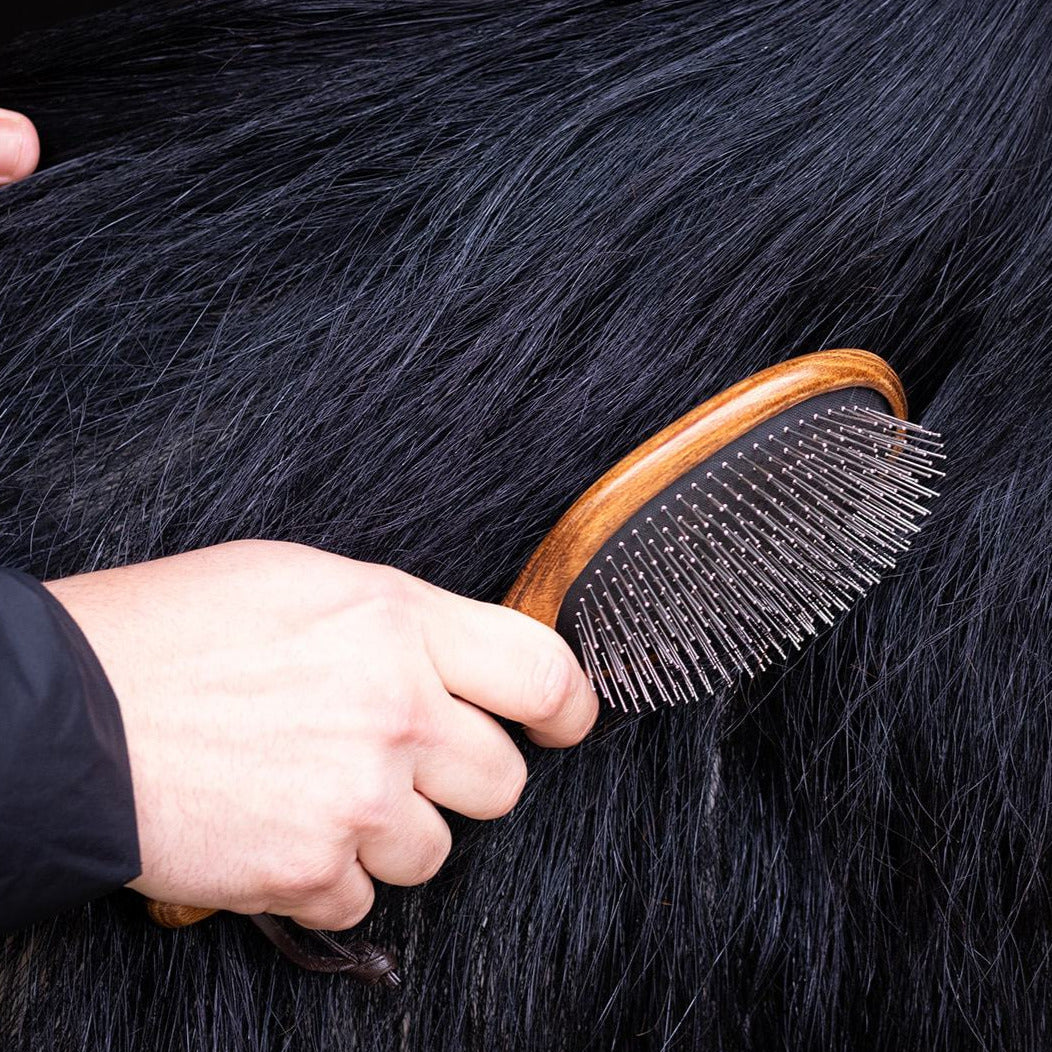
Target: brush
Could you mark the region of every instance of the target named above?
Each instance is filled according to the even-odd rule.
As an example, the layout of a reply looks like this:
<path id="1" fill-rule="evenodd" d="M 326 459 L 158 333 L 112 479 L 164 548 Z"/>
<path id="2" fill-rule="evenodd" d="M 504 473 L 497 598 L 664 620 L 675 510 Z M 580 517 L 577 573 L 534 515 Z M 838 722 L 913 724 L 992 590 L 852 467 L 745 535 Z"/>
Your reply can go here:
<path id="1" fill-rule="evenodd" d="M 556 629 L 571 642 L 599 695 L 624 710 L 683 702 L 766 669 L 834 621 L 896 564 L 927 514 L 942 454 L 938 435 L 906 421 L 906 398 L 899 378 L 881 358 L 862 350 L 838 349 L 798 357 L 755 374 L 684 415 L 636 449 L 604 475 L 567 510 L 533 555 L 503 602 Z"/>
<path id="2" fill-rule="evenodd" d="M 900 379 L 882 358 L 858 349 L 835 349 L 791 359 L 753 375 L 683 415 L 616 464 L 570 506 L 531 557 L 503 602 L 559 631 L 574 649 L 599 696 L 624 712 L 686 702 L 759 673 L 832 624 L 893 567 L 926 517 L 943 455 L 938 435 L 906 420 L 906 398 Z M 313 970 L 346 972 L 370 982 L 397 983 L 391 955 L 358 939 L 333 957 L 335 942 L 326 939 L 324 956 L 300 948 L 272 917 L 252 919 L 294 961 Z M 150 901 L 149 913 L 163 927 L 183 927 L 216 911 Z"/>

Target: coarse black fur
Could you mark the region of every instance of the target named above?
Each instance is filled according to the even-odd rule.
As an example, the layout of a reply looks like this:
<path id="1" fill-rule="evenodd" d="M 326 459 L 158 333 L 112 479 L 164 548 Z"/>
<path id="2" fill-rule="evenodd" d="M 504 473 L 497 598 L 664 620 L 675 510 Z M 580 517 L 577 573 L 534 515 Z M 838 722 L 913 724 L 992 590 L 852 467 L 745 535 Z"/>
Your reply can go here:
<path id="1" fill-rule="evenodd" d="M 384 893 L 363 932 L 402 953 L 403 988 L 385 992 L 295 970 L 241 918 L 221 917 L 181 933 L 157 931 L 130 892 L 8 938 L 0 947 L 0 1046 L 5 1050 L 210 1050 L 1027 1049 L 1050 1047 L 1052 779 L 1052 435 L 1046 416 L 1052 397 L 1052 7 L 1035 1 L 560 3 L 207 0 L 179 5 L 138 4 L 6 49 L 0 61 L 0 102 L 38 119 L 51 167 L 0 194 L 0 561 L 50 577 L 252 536 L 292 539 L 402 568 L 474 597 L 498 600 L 545 531 L 580 490 L 639 441 L 707 396 L 763 366 L 823 346 L 862 346 L 886 356 L 904 377 L 916 417 L 947 436 L 950 470 L 932 520 L 897 574 L 789 667 L 688 709 L 606 719 L 583 747 L 560 753 L 526 748 L 532 775 L 520 807 L 498 823 L 457 823 L 455 857 L 426 888 Z"/>

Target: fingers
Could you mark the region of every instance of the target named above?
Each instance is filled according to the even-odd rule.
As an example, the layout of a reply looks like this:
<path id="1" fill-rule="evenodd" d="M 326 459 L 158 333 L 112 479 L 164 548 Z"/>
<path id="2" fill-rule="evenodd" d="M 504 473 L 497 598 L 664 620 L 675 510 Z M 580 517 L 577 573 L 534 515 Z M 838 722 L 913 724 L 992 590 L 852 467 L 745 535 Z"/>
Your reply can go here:
<path id="1" fill-rule="evenodd" d="M 430 589 L 432 611 L 424 620 L 425 641 L 433 663 L 447 691 L 493 713 L 525 724 L 532 740 L 541 745 L 559 747 L 578 744 L 592 727 L 598 712 L 598 700 L 573 653 L 556 632 L 512 609 L 479 602 L 435 588 Z"/>
<path id="2" fill-rule="evenodd" d="M 25 177 L 34 171 L 39 160 L 39 142 L 37 133 L 31 121 L 23 115 L 8 110 L 0 109 L 0 184 L 12 183 Z"/>
<path id="3" fill-rule="evenodd" d="M 373 879 L 392 885 L 411 886 L 425 882 L 436 874 L 449 854 L 452 842 L 450 829 L 434 806 L 419 793 L 406 788 L 400 792 L 391 787 L 376 793 L 356 823 L 347 829 L 345 837 L 312 854 L 306 865 L 298 867 L 298 875 L 284 874 L 277 883 L 282 891 L 270 897 L 264 911 L 289 916 L 303 927 L 338 931 L 358 925 L 371 910 L 375 895 Z"/>
<path id="4" fill-rule="evenodd" d="M 315 894 L 307 904 L 298 908 L 290 914 L 297 923 L 306 928 L 333 930 L 342 930 L 354 927 L 362 921 L 371 909 L 375 898 L 375 892 L 371 878 L 359 861 L 353 860 L 347 866 L 345 871 L 329 890 Z"/>
<path id="5" fill-rule="evenodd" d="M 436 874 L 448 855 L 451 845 L 451 834 L 447 825 L 433 805 L 417 791 L 401 800 L 389 823 L 363 836 L 358 851 L 359 860 L 367 872 L 377 879 L 392 885 L 409 886 L 425 882 Z"/>
<path id="6" fill-rule="evenodd" d="M 525 760 L 512 740 L 494 719 L 474 706 L 443 693 L 434 703 L 438 709 L 433 724 L 435 738 L 418 756 L 414 777 L 415 789 L 440 806 L 474 819 L 493 819 L 506 814 L 517 802 L 525 783 L 527 772 Z"/>

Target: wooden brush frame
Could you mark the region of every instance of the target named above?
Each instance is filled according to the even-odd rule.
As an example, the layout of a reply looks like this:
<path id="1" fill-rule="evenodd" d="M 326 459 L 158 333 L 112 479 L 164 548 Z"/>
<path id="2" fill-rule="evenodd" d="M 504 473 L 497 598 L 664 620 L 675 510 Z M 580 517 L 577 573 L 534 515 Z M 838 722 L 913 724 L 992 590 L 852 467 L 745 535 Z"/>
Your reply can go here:
<path id="1" fill-rule="evenodd" d="M 147 911 L 152 920 L 160 926 L 168 928 L 179 928 L 191 925 L 207 918 L 219 911 L 217 909 L 173 904 L 147 899 Z"/>
<path id="2" fill-rule="evenodd" d="M 554 628 L 566 593 L 604 543 L 643 506 L 698 464 L 769 419 L 817 395 L 850 388 L 871 388 L 883 397 L 895 415 L 905 420 L 908 411 L 904 389 L 897 375 L 882 358 L 861 349 L 829 349 L 787 360 L 741 381 L 693 409 L 633 450 L 600 478 L 575 501 L 538 546 L 502 603 Z"/>
<path id="3" fill-rule="evenodd" d="M 694 467 L 752 429 L 788 409 L 818 395 L 849 388 L 869 388 L 882 395 L 896 417 L 906 418 L 907 405 L 902 383 L 888 364 L 876 355 L 859 349 L 830 349 L 791 359 L 755 374 L 699 405 L 639 446 L 607 472 L 573 503 L 538 547 L 503 602 L 553 628 L 567 591 L 600 548 L 635 512 Z M 213 909 L 148 901 L 150 918 L 163 927 L 176 928 L 195 923 L 217 912 Z"/>

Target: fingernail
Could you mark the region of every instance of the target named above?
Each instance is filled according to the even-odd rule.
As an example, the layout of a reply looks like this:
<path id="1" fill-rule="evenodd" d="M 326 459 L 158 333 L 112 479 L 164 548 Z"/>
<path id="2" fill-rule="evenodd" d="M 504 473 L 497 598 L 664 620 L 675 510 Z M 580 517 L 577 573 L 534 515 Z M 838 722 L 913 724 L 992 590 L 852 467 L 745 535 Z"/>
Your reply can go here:
<path id="1" fill-rule="evenodd" d="M 8 183 L 23 178 L 34 170 L 38 159 L 39 147 L 36 132 L 31 122 L 23 116 L 6 110 L 0 110 L 0 183 Z"/>

